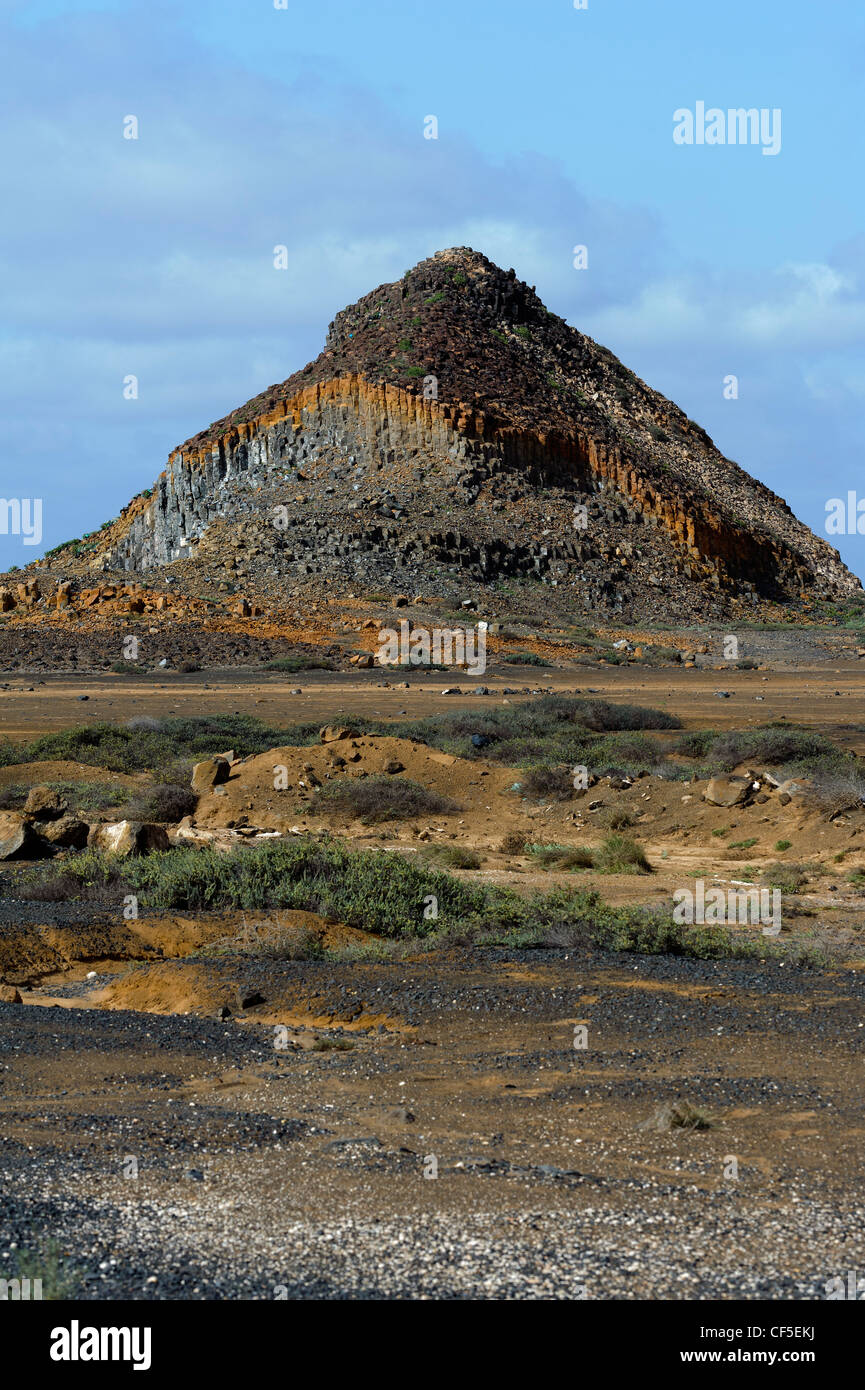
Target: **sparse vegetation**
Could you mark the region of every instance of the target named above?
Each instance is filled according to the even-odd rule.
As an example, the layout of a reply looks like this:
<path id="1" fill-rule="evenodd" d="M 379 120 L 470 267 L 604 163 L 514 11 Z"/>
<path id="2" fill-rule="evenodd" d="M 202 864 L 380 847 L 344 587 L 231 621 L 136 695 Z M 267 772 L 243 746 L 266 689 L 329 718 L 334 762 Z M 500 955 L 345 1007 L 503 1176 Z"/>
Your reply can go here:
<path id="1" fill-rule="evenodd" d="M 265 670 L 292 673 L 307 670 L 323 670 L 332 671 L 336 669 L 335 665 L 330 661 L 322 657 L 302 655 L 287 655 L 270 661 L 265 665 Z"/>
<path id="2" fill-rule="evenodd" d="M 458 844 L 433 844 L 425 847 L 422 853 L 422 858 L 433 865 L 445 869 L 452 869 L 475 870 L 480 869 L 482 862 L 480 855 L 474 851 Z"/>
<path id="3" fill-rule="evenodd" d="M 634 840 L 620 834 L 612 834 L 604 842 L 600 849 L 594 851 L 594 868 L 600 872 L 606 874 L 651 873 L 652 869 L 641 846 Z"/>
<path id="4" fill-rule="evenodd" d="M 340 777 L 317 790 L 312 800 L 310 809 L 313 814 L 326 816 L 336 814 L 353 817 L 368 824 L 423 815 L 427 816 L 449 814 L 458 809 L 454 802 L 408 778 L 382 775 L 361 778 Z"/>
<path id="5" fill-rule="evenodd" d="M 13 1247 L 8 1257 L 10 1262 L 0 1269 L 0 1277 L 9 1280 L 14 1278 L 30 1280 L 31 1298 L 35 1297 L 33 1281 L 41 1281 L 41 1301 L 63 1301 L 77 1297 L 80 1279 L 66 1263 L 67 1254 L 53 1237 L 46 1236 L 36 1247 Z"/>
<path id="6" fill-rule="evenodd" d="M 149 668 L 144 664 L 137 661 L 130 661 L 122 660 L 116 662 L 111 665 L 110 670 L 113 674 L 140 676 L 140 675 L 149 674 Z"/>
<path id="7" fill-rule="evenodd" d="M 524 832 L 518 831 L 512 831 L 504 836 L 499 848 L 499 852 L 508 855 L 521 855 L 525 853 L 528 842 L 528 837 Z"/>
<path id="8" fill-rule="evenodd" d="M 509 664 L 542 667 L 548 667 L 554 664 L 550 661 L 530 651 L 516 651 L 511 653 L 502 653 L 501 660 Z"/>
<path id="9" fill-rule="evenodd" d="M 768 867 L 765 874 L 765 882 L 771 888 L 778 888 L 783 894 L 796 894 L 802 891 L 809 878 L 809 871 L 804 865 L 788 864 L 780 864 Z"/>
<path id="10" fill-rule="evenodd" d="M 718 926 L 685 926 L 674 923 L 669 908 L 613 908 L 596 894 L 565 886 L 523 897 L 507 889 L 461 880 L 399 854 L 351 850 L 337 841 L 306 838 L 240 847 L 228 855 L 209 849 L 174 849 L 124 861 L 88 849 L 17 876 L 16 896 L 44 901 L 81 900 L 115 905 L 125 893 L 134 893 L 146 910 L 304 909 L 387 938 L 467 943 L 515 948 L 582 948 L 646 954 L 674 954 L 706 959 L 737 957 L 761 959 L 790 958 L 781 945 Z M 600 855 L 616 872 L 640 850 L 608 843 L 591 853 L 596 867 Z M 431 894 L 437 899 L 439 916 L 429 921 L 423 914 Z M 814 963 L 806 947 L 797 954 L 798 964 Z"/>
<path id="11" fill-rule="evenodd" d="M 522 781 L 522 790 L 524 794 L 534 799 L 546 801 L 562 801 L 571 799 L 575 792 L 573 773 L 568 767 L 551 767 L 547 765 L 539 765 L 529 769 Z"/>
<path id="12" fill-rule="evenodd" d="M 168 783 L 160 783 L 138 793 L 123 809 L 123 815 L 127 818 L 138 821 L 174 824 L 194 812 L 197 804 L 197 796 L 186 786 Z"/>
<path id="13" fill-rule="evenodd" d="M 592 851 L 584 847 L 575 847 L 557 844 L 533 844 L 529 847 L 532 859 L 545 869 L 560 871 L 570 871 L 580 869 L 591 869 L 595 863 Z"/>

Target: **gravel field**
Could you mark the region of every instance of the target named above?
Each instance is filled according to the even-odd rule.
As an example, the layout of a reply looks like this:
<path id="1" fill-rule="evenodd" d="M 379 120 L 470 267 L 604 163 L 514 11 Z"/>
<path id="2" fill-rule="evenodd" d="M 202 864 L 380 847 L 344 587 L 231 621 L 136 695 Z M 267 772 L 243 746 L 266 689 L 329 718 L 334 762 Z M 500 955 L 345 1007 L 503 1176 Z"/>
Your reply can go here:
<path id="1" fill-rule="evenodd" d="M 83 1007 L 116 973 L 30 991 L 24 1005 L 0 1004 L 0 1181 L 6 1194 L 0 1225 L 0 1266 L 9 1267 L 20 1250 L 54 1249 L 78 1296 L 93 1299 L 493 1299 L 820 1299 L 828 1280 L 864 1264 L 859 1173 L 862 1134 L 863 974 L 660 958 L 629 959 L 550 952 L 463 952 L 384 964 L 207 960 L 207 988 L 227 991 L 240 978 L 289 1021 L 280 1051 L 272 1024 Z M 661 1104 L 685 1098 L 709 1110 L 709 1129 L 640 1129 Z M 574 1020 L 589 1021 L 589 1049 L 573 1048 Z M 734 1156 L 739 1176 L 725 1177 Z M 138 1177 L 124 1177 L 133 1157 Z"/>

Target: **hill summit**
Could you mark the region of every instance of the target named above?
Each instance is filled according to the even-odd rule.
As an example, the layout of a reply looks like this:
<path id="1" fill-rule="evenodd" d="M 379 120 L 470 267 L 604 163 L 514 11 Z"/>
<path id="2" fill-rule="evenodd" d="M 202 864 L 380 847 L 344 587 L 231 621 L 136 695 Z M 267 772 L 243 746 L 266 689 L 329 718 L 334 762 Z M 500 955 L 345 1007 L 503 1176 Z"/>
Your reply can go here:
<path id="1" fill-rule="evenodd" d="M 154 487 L 133 500 L 116 521 L 78 551 L 90 570 L 146 573 L 169 566 L 183 587 L 250 591 L 266 604 L 320 582 L 388 592 L 433 586 L 439 594 L 517 584 L 548 585 L 556 607 L 631 620 L 675 614 L 678 619 L 722 617 L 776 603 L 796 609 L 861 593 L 861 585 L 828 544 L 795 518 L 786 502 L 721 454 L 703 429 L 627 369 L 616 357 L 546 308 L 532 288 L 469 247 L 439 252 L 337 314 L 318 358 L 176 448 Z"/>

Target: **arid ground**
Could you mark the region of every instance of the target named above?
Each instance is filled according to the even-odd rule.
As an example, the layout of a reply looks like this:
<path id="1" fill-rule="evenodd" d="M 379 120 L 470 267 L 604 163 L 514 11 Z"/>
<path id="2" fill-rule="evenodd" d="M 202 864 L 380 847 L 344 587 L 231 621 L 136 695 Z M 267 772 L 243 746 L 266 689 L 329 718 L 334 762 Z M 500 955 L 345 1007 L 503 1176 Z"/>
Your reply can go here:
<path id="1" fill-rule="evenodd" d="M 862 662 L 846 659 L 743 670 L 609 668 L 489 673 L 484 697 L 463 678 L 414 673 L 406 683 L 379 670 L 278 676 L 234 670 L 142 677 L 9 674 L 0 693 L 2 732 L 21 746 L 86 723 L 253 716 L 271 728 L 320 724 L 330 735 L 235 756 L 227 779 L 200 793 L 193 813 L 167 830 L 172 845 L 224 859 L 277 844 L 348 847 L 372 865 L 367 910 L 338 915 L 339 894 L 313 909 L 247 903 L 151 907 L 155 880 L 111 878 L 78 894 L 62 874 L 80 851 L 11 856 L 0 889 L 0 1182 L 0 1277 L 31 1269 L 63 1292 L 91 1298 L 821 1299 L 828 1281 L 865 1265 L 861 1176 L 865 1034 L 865 804 L 810 768 L 800 792 L 754 751 L 713 776 L 760 783 L 727 807 L 705 799 L 712 773 L 676 743 L 693 731 L 725 735 L 787 724 L 826 741 L 854 763 L 865 751 Z M 587 791 L 527 791 L 525 763 L 504 763 L 489 744 L 461 756 L 405 732 L 405 723 L 542 703 L 548 689 L 582 700 L 634 705 L 675 717 L 682 727 L 650 731 L 661 760 L 636 770 L 598 768 Z M 674 891 L 700 879 L 708 885 L 780 885 L 783 915 L 777 940 L 752 923 L 730 927 L 724 941 L 663 937 Z M 403 863 L 406 873 L 446 874 L 458 891 L 512 895 L 484 908 L 484 929 L 391 931 L 375 899 Z M 109 822 L 150 785 L 150 771 L 46 756 L 0 766 L 0 791 L 10 812 L 33 787 L 106 787 L 99 813 Z M 377 786 L 388 778 L 423 787 L 446 808 L 364 818 L 321 796 L 337 781 Z M 578 916 L 551 913 L 511 931 L 507 913 L 549 891 L 583 895 Z M 646 861 L 616 863 L 608 850 L 617 829 Z M 591 928 L 592 904 L 618 915 L 604 938 Z M 645 939 L 627 913 L 653 911 Z M 158 853 L 125 860 L 143 875 Z M 287 789 L 274 791 L 273 767 L 284 767 Z M 403 725 L 401 733 L 377 732 L 374 720 Z M 619 742 L 620 764 L 636 749 Z"/>

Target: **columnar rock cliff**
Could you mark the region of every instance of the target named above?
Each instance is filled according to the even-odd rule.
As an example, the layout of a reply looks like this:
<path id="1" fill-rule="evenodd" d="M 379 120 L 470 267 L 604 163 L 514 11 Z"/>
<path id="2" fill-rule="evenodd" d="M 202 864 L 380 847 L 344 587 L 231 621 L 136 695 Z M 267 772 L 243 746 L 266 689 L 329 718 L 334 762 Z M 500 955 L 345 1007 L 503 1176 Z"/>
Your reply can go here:
<path id="1" fill-rule="evenodd" d="M 831 547 L 796 519 L 784 501 L 720 454 L 702 429 L 628 371 L 613 355 L 547 311 L 532 289 L 470 249 L 439 253 L 339 314 L 316 361 L 178 447 L 151 491 L 133 500 L 92 558 L 94 567 L 141 573 L 189 559 L 214 572 L 239 555 L 258 590 L 268 592 L 298 573 L 402 586 L 409 570 L 422 582 L 457 575 L 487 584 L 510 577 L 556 585 L 576 608 L 636 615 L 667 603 L 684 617 L 770 599 L 796 606 L 806 598 L 840 598 L 862 590 Z"/>

